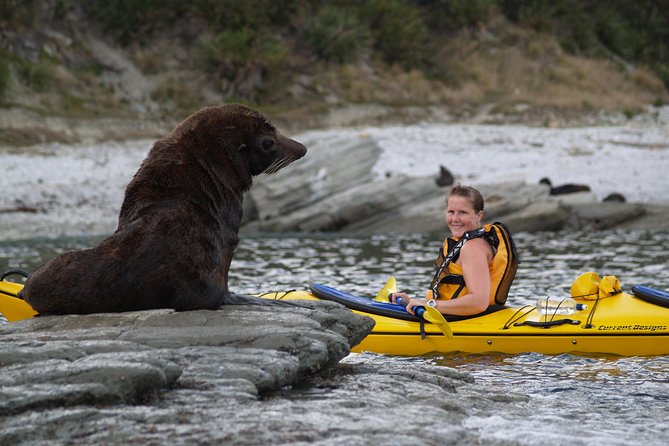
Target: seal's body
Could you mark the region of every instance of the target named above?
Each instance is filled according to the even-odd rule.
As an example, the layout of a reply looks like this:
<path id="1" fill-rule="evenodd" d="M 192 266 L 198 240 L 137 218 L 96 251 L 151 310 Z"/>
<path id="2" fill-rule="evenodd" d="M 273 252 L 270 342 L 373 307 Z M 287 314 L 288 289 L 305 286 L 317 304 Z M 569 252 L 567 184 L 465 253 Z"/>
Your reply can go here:
<path id="1" fill-rule="evenodd" d="M 95 248 L 62 254 L 39 268 L 27 280 L 22 296 L 41 314 L 53 314 L 113 312 L 161 308 L 172 308 L 178 310 L 215 309 L 226 303 L 244 303 L 243 297 L 230 294 L 227 287 L 228 273 L 234 250 L 238 243 L 238 231 L 241 223 L 243 193 L 250 188 L 253 176 L 276 171 L 305 154 L 307 149 L 301 144 L 280 134 L 260 113 L 238 104 L 205 108 L 187 118 L 170 135 L 156 142 L 126 190 L 117 231 Z"/>

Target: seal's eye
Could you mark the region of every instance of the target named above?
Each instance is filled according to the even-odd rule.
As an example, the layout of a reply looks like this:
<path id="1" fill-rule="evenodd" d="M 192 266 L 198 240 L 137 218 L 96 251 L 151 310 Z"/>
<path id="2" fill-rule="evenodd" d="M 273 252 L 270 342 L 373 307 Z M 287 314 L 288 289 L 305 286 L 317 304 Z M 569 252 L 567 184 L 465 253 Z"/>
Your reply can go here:
<path id="1" fill-rule="evenodd" d="M 275 145 L 275 141 L 270 137 L 264 137 L 260 142 L 260 146 L 263 151 L 267 152 L 271 151 L 274 147 Z"/>

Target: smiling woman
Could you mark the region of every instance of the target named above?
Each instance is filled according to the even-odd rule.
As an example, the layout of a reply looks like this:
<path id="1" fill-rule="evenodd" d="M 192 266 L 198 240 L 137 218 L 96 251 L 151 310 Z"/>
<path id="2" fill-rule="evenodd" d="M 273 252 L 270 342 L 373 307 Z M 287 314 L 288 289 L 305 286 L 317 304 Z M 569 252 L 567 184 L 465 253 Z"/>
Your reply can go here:
<path id="1" fill-rule="evenodd" d="M 399 299 L 407 303 L 408 313 L 414 314 L 413 307 L 430 306 L 445 314 L 468 316 L 486 311 L 491 304 L 504 304 L 517 267 L 517 256 L 508 229 L 500 224 L 481 226 L 484 215 L 484 201 L 480 192 L 471 186 L 456 185 L 450 191 L 447 198 L 446 223 L 452 235 L 444 244 L 436 263 L 437 269 L 433 280 L 426 294 L 426 299 L 410 299 L 406 293 L 394 293 L 391 298 L 395 303 Z"/>

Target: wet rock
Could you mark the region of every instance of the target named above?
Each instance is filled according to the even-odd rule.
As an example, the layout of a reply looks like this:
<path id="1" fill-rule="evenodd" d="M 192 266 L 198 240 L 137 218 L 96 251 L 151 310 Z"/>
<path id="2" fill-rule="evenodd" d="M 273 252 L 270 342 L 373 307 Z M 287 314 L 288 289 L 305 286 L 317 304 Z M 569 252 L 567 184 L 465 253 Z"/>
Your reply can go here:
<path id="1" fill-rule="evenodd" d="M 477 412 L 503 413 L 508 404 L 527 400 L 522 395 L 478 386 L 470 375 L 447 367 L 428 364 L 429 359 L 408 358 L 389 361 L 387 357 L 370 353 L 348 355 L 350 346 L 358 343 L 371 329 L 372 321 L 331 302 L 296 301 L 295 308 L 228 307 L 218 311 L 175 312 L 168 310 L 77 316 L 42 317 L 0 326 L 0 444 L 79 444 L 83 445 L 170 444 L 368 444 L 380 442 L 396 445 L 433 444 L 480 444 L 478 433 L 466 427 L 466 420 Z M 419 420 L 420 428 L 411 428 L 412 420 Z"/>
<path id="2" fill-rule="evenodd" d="M 645 207 L 641 204 L 614 202 L 608 202 L 596 203 L 575 204 L 570 207 L 569 227 L 587 230 L 599 230 L 613 228 L 630 221 L 635 220 L 647 213 Z"/>
<path id="3" fill-rule="evenodd" d="M 550 201 L 555 202 L 565 207 L 569 207 L 573 205 L 586 205 L 596 203 L 599 201 L 594 193 L 587 191 L 581 191 L 572 193 L 559 195 L 550 197 Z"/>
<path id="4" fill-rule="evenodd" d="M 568 213 L 559 203 L 550 201 L 538 202 L 531 203 L 521 210 L 510 214 L 504 215 L 498 219 L 502 221 L 510 228 L 511 232 L 521 232 L 554 231 L 563 229 L 569 217 Z"/>
<path id="5" fill-rule="evenodd" d="M 340 305 L 329 302 L 315 302 L 291 307 L 231 306 L 218 311 L 175 312 L 168 309 L 126 313 L 40 317 L 0 326 L 0 415 L 15 416 L 33 410 L 46 410 L 53 407 L 76 407 L 84 405 L 136 404 L 153 400 L 173 388 L 197 388 L 212 391 L 221 398 L 254 399 L 264 392 L 295 384 L 308 375 L 335 365 L 350 352 L 350 348 L 364 338 L 372 329 L 372 319 L 357 315 Z"/>
<path id="6" fill-rule="evenodd" d="M 219 357 L 215 348 L 198 348 L 183 354 L 188 364 L 175 387 L 157 399 L 138 405 L 79 406 L 27 411 L 6 418 L 0 436 L 2 444 L 38 443 L 47 438 L 52 442 L 86 444 L 264 444 L 371 444 L 380 441 L 395 445 L 436 444 L 480 444 L 476 432 L 463 426 L 464 420 L 480 407 L 492 412 L 504 410 L 509 401 L 522 400 L 522 396 L 477 386 L 468 374 L 410 359 L 391 362 L 381 355 L 363 354 L 348 357 L 339 364 L 319 374 L 306 376 L 299 384 L 264 393 L 262 400 L 254 397 L 245 377 L 249 368 L 232 369 L 223 356 Z M 261 356 L 239 350 L 248 364 L 261 360 Z M 410 428 L 411 420 L 419 420 L 420 428 Z M 227 377 L 222 377 L 218 366 L 224 366 Z"/>
<path id="7" fill-rule="evenodd" d="M 669 205 L 663 204 L 644 204 L 642 207 L 642 215 L 630 219 L 617 225 L 616 228 L 623 229 L 633 229 L 644 228 L 652 231 L 659 230 L 666 230 L 669 219 Z"/>
<path id="8" fill-rule="evenodd" d="M 356 138 L 343 137 L 335 133 L 331 135 L 303 135 L 304 144 L 308 147 L 317 146 L 317 150 L 298 162 L 299 168 L 288 174 L 283 170 L 254 183 L 256 183 L 247 196 L 253 201 L 254 209 L 247 209 L 257 215 L 257 219 L 250 227 L 254 230 L 269 230 L 286 231 L 295 230 L 305 220 L 337 205 L 340 197 L 354 195 L 353 191 L 363 190 L 367 184 L 374 181 L 373 167 L 381 154 L 381 148 L 371 140 L 363 136 Z M 317 226 L 333 225 L 325 222 Z M 286 218 L 290 219 L 289 223 L 283 222 Z"/>
<path id="9" fill-rule="evenodd" d="M 173 385 L 181 374 L 181 368 L 171 361 L 157 358 L 155 354 L 134 355 L 130 352 L 102 355 L 94 355 L 73 361 L 54 359 L 4 367 L 0 379 L 1 393 L 0 414 L 4 415 L 51 406 L 71 406 L 86 404 L 134 403 L 153 397 L 160 389 Z"/>

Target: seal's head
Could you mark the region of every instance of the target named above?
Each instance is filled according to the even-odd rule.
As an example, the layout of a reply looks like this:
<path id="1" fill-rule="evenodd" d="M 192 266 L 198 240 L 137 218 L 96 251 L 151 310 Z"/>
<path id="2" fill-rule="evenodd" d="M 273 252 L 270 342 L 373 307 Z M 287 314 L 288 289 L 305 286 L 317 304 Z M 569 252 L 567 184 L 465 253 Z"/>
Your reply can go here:
<path id="1" fill-rule="evenodd" d="M 190 155 L 199 157 L 203 160 L 211 161 L 211 165 L 223 165 L 233 167 L 238 176 L 249 177 L 265 173 L 269 174 L 277 171 L 306 154 L 306 148 L 302 144 L 283 135 L 259 112 L 238 104 L 230 104 L 222 106 L 207 107 L 193 114 L 179 125 L 168 138 L 171 144 L 182 148 L 187 147 Z"/>

